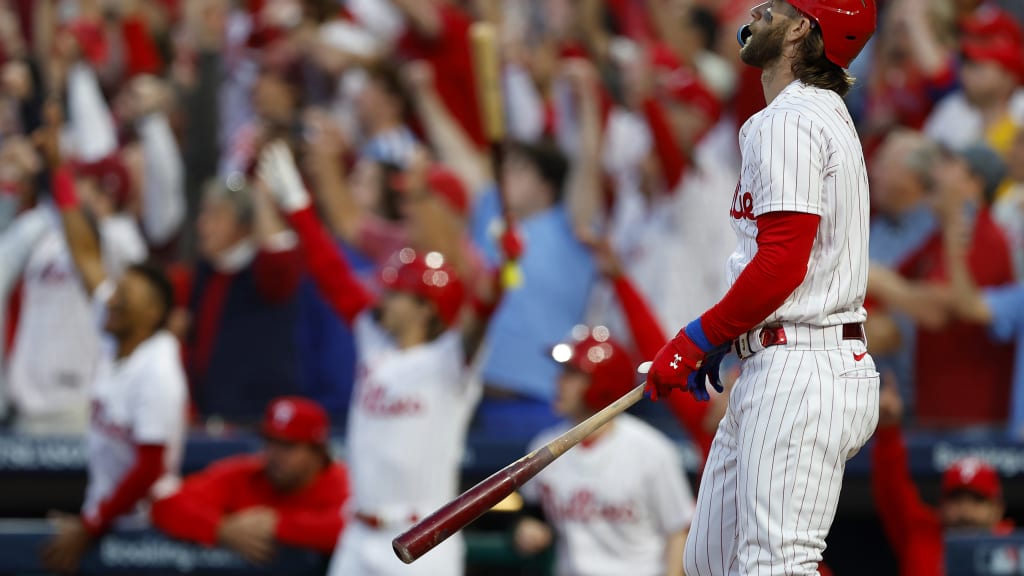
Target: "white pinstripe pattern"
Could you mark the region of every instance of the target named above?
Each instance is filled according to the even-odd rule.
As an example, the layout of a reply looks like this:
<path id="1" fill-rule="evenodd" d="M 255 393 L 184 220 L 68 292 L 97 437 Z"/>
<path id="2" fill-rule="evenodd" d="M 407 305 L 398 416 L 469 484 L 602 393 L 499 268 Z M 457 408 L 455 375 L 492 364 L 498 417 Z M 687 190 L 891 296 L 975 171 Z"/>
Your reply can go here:
<path id="1" fill-rule="evenodd" d="M 765 323 L 784 321 L 822 326 L 865 321 L 866 315 L 862 305 L 866 288 L 869 202 L 867 176 L 860 144 L 848 112 L 841 98 L 833 92 L 807 86 L 797 81 L 790 85 L 766 108 L 749 119 L 741 129 L 739 139 L 744 161 L 733 209 L 742 209 L 744 194 L 749 194 L 752 217 L 778 211 L 793 211 L 817 214 L 821 219 L 805 280 Z M 739 243 L 729 262 L 729 281 L 731 285 L 757 252 L 757 225 L 751 218 L 731 218 Z"/>
<path id="2" fill-rule="evenodd" d="M 697 510 L 686 548 L 685 567 L 688 576 L 748 575 L 769 576 L 816 574 L 838 501 L 845 464 L 873 433 L 877 420 L 879 377 L 862 341 L 842 339 L 842 324 L 863 321 L 867 271 L 868 183 L 861 148 L 845 105 L 835 93 L 794 82 L 741 128 L 740 145 L 744 161 L 732 209 L 732 224 L 740 242 L 729 261 L 729 280 L 732 284 L 757 252 L 757 216 L 770 212 L 793 211 L 817 214 L 821 217 L 805 280 L 765 322 L 784 325 L 788 344 L 761 350 L 741 363 L 741 375 L 732 391 L 726 415 L 720 423 L 698 492 Z"/>

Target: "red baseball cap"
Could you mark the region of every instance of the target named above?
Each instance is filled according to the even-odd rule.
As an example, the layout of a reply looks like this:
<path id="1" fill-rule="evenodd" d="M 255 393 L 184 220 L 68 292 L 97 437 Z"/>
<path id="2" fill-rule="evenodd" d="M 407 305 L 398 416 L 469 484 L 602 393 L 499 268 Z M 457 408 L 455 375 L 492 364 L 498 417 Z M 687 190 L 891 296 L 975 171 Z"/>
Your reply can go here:
<path id="1" fill-rule="evenodd" d="M 974 39 L 964 41 L 962 50 L 965 58 L 972 61 L 983 62 L 994 62 L 1016 77 L 1019 83 L 1024 83 L 1024 52 L 1021 45 L 1005 37 L 995 37 L 991 39 Z"/>
<path id="2" fill-rule="evenodd" d="M 461 216 L 465 216 L 469 208 L 469 193 L 459 176 L 449 169 L 440 164 L 435 163 L 431 165 L 426 174 L 426 185 L 430 192 L 444 201 L 453 210 Z M 398 174 L 393 178 L 391 183 L 394 188 L 403 192 L 408 192 L 408 179 L 405 174 Z"/>
<path id="3" fill-rule="evenodd" d="M 988 499 L 1000 498 L 1002 494 L 1001 487 L 1001 482 L 995 469 L 985 461 L 976 457 L 966 457 L 956 461 L 944 472 L 942 480 L 942 496 L 946 497 L 957 491 L 968 491 Z"/>
<path id="4" fill-rule="evenodd" d="M 708 125 L 712 126 L 718 122 L 722 113 L 722 104 L 718 97 L 700 81 L 696 74 L 685 70 L 679 70 L 667 76 L 666 87 L 669 95 L 680 104 L 696 107 L 704 113 L 708 120 Z"/>
<path id="5" fill-rule="evenodd" d="M 959 21 L 959 25 L 963 35 L 972 39 L 986 39 L 1003 38 L 1020 45 L 1024 40 L 1024 35 L 1018 22 L 1007 12 L 995 6 L 983 5 Z"/>
<path id="6" fill-rule="evenodd" d="M 326 413 L 320 405 L 310 400 L 299 397 L 282 397 L 273 400 L 267 409 L 262 429 L 264 436 L 271 439 L 300 443 L 325 444 L 328 438 L 328 418 Z"/>

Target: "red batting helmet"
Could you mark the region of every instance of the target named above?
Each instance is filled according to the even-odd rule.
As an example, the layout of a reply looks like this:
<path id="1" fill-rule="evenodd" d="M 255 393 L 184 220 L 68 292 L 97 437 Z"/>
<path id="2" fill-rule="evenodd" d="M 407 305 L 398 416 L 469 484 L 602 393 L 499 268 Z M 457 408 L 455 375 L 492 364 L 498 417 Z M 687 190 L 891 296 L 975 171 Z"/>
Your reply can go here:
<path id="1" fill-rule="evenodd" d="M 632 361 L 627 351 L 619 344 L 610 338 L 609 330 L 603 326 L 597 326 L 591 329 L 584 326 L 577 326 L 573 331 L 574 341 L 557 345 L 552 350 L 552 357 L 562 365 L 577 370 L 590 377 L 590 384 L 586 391 L 583 399 L 587 406 L 596 412 L 602 409 L 629 391 L 634 385 L 636 379 Z"/>
<path id="2" fill-rule="evenodd" d="M 875 0 L 787 0 L 788 3 L 816 22 L 822 33 L 826 59 L 846 69 L 860 52 L 876 29 L 876 9 Z"/>
<path id="3" fill-rule="evenodd" d="M 444 262 L 443 256 L 437 252 L 431 252 L 421 255 L 411 248 L 403 248 L 393 255 L 381 271 L 381 280 L 384 287 L 391 290 L 411 293 L 433 303 L 442 322 L 447 326 L 451 326 L 457 318 L 464 301 L 464 293 L 462 285 L 454 270 Z"/>

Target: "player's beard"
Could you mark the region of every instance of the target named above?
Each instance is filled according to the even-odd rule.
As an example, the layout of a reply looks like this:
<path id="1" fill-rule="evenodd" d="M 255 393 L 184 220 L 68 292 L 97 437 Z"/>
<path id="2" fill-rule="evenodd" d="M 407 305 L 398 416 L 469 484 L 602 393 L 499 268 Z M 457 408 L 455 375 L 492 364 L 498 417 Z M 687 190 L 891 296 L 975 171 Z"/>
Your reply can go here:
<path id="1" fill-rule="evenodd" d="M 741 49 L 740 54 L 741 60 L 748 65 L 763 69 L 782 56 L 786 27 L 779 26 L 753 33 Z"/>

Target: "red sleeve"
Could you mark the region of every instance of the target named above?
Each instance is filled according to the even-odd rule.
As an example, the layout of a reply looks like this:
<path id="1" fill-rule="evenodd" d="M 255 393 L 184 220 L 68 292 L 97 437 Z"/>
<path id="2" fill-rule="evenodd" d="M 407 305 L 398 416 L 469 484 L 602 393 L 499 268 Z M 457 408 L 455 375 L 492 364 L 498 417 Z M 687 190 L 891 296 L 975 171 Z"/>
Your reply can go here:
<path id="1" fill-rule="evenodd" d="M 907 538 L 911 531 L 919 529 L 917 518 L 935 522 L 934 512 L 922 502 L 917 488 L 910 475 L 907 453 L 901 431 L 898 426 L 882 426 L 877 429 L 872 454 L 872 465 L 871 480 L 876 509 L 893 550 L 899 555 L 901 551 L 906 549 Z"/>
<path id="2" fill-rule="evenodd" d="M 276 537 L 281 543 L 299 547 L 312 549 L 329 554 L 334 550 L 343 527 L 342 510 L 349 496 L 350 491 L 347 476 L 342 468 L 338 467 L 329 472 L 322 482 L 315 487 L 320 497 L 316 509 L 307 508 L 294 510 L 286 509 L 278 509 L 279 518 L 276 531 Z"/>
<path id="3" fill-rule="evenodd" d="M 164 457 L 165 447 L 161 445 L 137 445 L 136 450 L 136 463 L 124 476 L 111 496 L 102 502 L 94 514 L 82 518 L 88 531 L 95 536 L 104 533 L 116 518 L 132 510 L 136 503 L 147 496 L 152 485 L 160 478 L 164 470 Z"/>
<path id="4" fill-rule="evenodd" d="M 141 74 L 159 74 L 162 64 L 162 60 L 155 42 L 148 29 L 146 23 L 140 15 L 132 15 L 122 21 L 122 32 L 126 50 L 127 65 L 129 77 Z"/>
<path id="5" fill-rule="evenodd" d="M 687 162 L 685 155 L 676 141 L 662 105 L 653 98 L 647 98 L 643 104 L 643 111 L 650 128 L 655 148 L 660 164 L 664 181 L 668 191 L 673 191 L 681 180 L 685 170 Z"/>
<path id="6" fill-rule="evenodd" d="M 294 295 L 298 288 L 302 278 L 303 267 L 302 258 L 299 249 L 292 249 L 276 251 L 261 249 L 257 254 L 253 262 L 254 281 L 261 295 L 270 303 L 281 303 Z"/>
<path id="7" fill-rule="evenodd" d="M 715 345 L 730 341 L 753 328 L 781 306 L 789 296 L 804 280 L 820 217 L 813 214 L 794 212 L 771 212 L 758 217 L 757 252 L 751 262 L 746 266 L 722 300 L 703 315 L 701 322 L 708 340 Z"/>
<path id="8" fill-rule="evenodd" d="M 233 459 L 222 462 L 213 464 L 205 470 L 186 478 L 178 492 L 171 496 L 154 502 L 151 511 L 151 520 L 157 528 L 172 537 L 196 542 L 209 546 L 217 544 L 217 532 L 222 516 L 230 511 L 231 494 L 243 488 L 241 476 L 248 473 L 248 468 L 237 465 Z"/>
<path id="9" fill-rule="evenodd" d="M 318 220 L 311 206 L 288 215 L 288 219 L 302 241 L 306 267 L 322 296 L 331 306 L 348 324 L 352 324 L 357 316 L 373 304 L 374 298 L 361 284 L 342 253 L 338 250 Z"/>
<path id="10" fill-rule="evenodd" d="M 649 305 L 632 283 L 624 275 L 614 279 L 613 286 L 641 356 L 646 359 L 654 358 L 657 353 L 668 341 Z M 674 394 L 667 397 L 670 409 L 698 447 L 706 460 L 714 436 L 704 429 L 704 422 L 711 403 L 696 402 L 687 394 Z"/>

